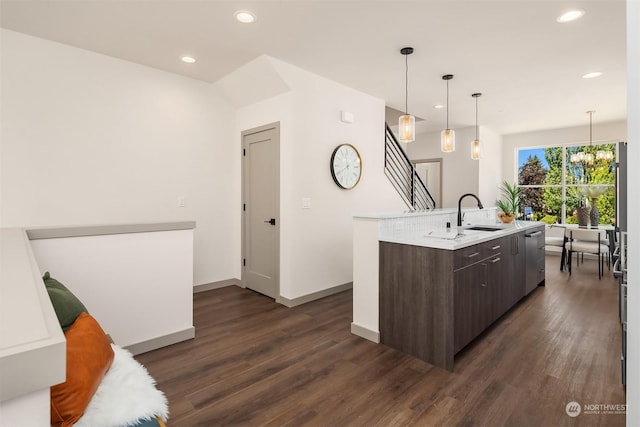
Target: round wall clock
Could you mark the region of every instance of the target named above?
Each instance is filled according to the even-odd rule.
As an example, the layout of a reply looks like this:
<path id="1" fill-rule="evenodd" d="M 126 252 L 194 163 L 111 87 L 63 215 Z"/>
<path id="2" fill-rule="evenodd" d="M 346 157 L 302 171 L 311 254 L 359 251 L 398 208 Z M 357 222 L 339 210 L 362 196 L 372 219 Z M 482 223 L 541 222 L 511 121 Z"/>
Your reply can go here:
<path id="1" fill-rule="evenodd" d="M 336 184 L 343 189 L 352 189 L 357 185 L 361 177 L 362 169 L 362 163 L 360 155 L 356 148 L 350 144 L 341 144 L 333 151 L 330 162 L 330 167 L 332 176 Z"/>

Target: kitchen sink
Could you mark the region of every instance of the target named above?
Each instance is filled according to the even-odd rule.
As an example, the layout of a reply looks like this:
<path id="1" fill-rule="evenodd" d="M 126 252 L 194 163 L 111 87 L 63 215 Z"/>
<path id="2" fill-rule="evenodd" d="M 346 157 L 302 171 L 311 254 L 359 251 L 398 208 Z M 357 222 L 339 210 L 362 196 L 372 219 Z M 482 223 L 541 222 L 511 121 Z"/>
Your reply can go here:
<path id="1" fill-rule="evenodd" d="M 467 230 L 486 231 L 498 231 L 503 229 L 499 227 L 481 226 L 470 226 L 472 227 L 468 227 L 464 228 Z"/>

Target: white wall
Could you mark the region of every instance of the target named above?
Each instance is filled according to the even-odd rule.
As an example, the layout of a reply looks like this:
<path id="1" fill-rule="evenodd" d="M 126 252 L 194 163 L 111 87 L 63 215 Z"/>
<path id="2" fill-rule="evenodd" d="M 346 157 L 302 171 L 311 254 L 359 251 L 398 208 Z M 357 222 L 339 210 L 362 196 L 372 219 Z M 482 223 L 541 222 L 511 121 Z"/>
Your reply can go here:
<path id="1" fill-rule="evenodd" d="M 194 337 L 193 312 L 193 229 L 176 230 L 37 239 L 29 241 L 42 276 L 46 271 L 70 289 L 117 344 L 137 354 Z"/>
<path id="2" fill-rule="evenodd" d="M 240 223 L 239 214 L 240 192 L 240 162 L 235 141 L 234 110 L 213 85 L 68 46 L 2 29 L 2 99 L 0 225 L 4 227 L 23 226 L 75 225 L 196 220 L 194 284 L 202 284 L 240 276 Z M 186 208 L 177 208 L 178 196 L 186 197 Z"/>
<path id="3" fill-rule="evenodd" d="M 589 130 L 588 117 L 585 113 L 585 125 L 581 126 L 565 128 L 506 135 L 502 135 L 503 143 L 503 160 L 502 164 L 503 180 L 515 181 L 517 177 L 517 149 L 524 148 L 546 146 L 555 146 L 567 144 L 589 144 Z M 600 123 L 597 122 L 597 112 L 595 113 L 592 128 L 593 137 L 592 139 L 594 144 L 598 144 L 602 142 L 621 141 L 626 141 L 627 135 L 627 122 L 623 121 Z"/>
<path id="4" fill-rule="evenodd" d="M 640 294 L 638 286 L 640 275 L 640 225 L 634 221 L 628 221 L 628 243 L 631 248 L 628 271 L 628 329 L 628 354 L 627 399 L 628 409 L 626 421 L 627 425 L 632 426 L 640 425 L 640 309 Z M 627 59 L 628 63 L 627 78 L 628 87 L 627 92 L 628 122 L 628 157 L 631 164 L 640 158 L 640 92 L 640 82 L 637 77 L 640 73 L 640 1 L 630 0 L 627 4 Z M 633 184 L 640 182 L 640 169 L 631 167 L 628 172 L 628 183 Z M 640 199 L 636 197 L 628 197 L 628 212 L 640 212 Z M 628 195 L 637 194 L 637 190 L 632 190 Z"/>
<path id="5" fill-rule="evenodd" d="M 281 207 L 281 235 L 280 282 L 281 296 L 292 299 L 353 281 L 352 255 L 353 217 L 355 212 L 401 210 L 406 208 L 384 174 L 384 102 L 311 73 L 272 58 L 267 59 L 290 88 L 290 92 L 238 109 L 236 139 L 240 143 L 240 131 L 279 120 L 281 127 Z M 344 142 L 354 144 L 361 154 L 363 165 L 363 176 L 357 188 L 347 191 L 339 189 L 334 183 L 329 170 L 329 162 L 333 149 Z M 340 121 L 341 109 L 355 114 L 355 123 L 349 124 Z M 302 209 L 302 198 L 311 198 L 311 209 Z"/>
<path id="6" fill-rule="evenodd" d="M 475 127 L 456 129 L 456 150 L 451 153 L 443 153 L 440 149 L 440 132 L 417 134 L 414 142 L 407 144 L 403 144 L 410 159 L 415 160 L 429 158 L 442 158 L 442 205 L 438 208 L 457 208 L 458 200 L 460 196 L 466 193 L 472 193 L 478 195 L 480 186 L 480 162 L 470 159 L 470 143 L 475 137 Z M 471 207 L 478 206 L 473 198 L 465 198 L 462 206 Z M 495 200 L 488 201 L 480 200 L 488 206 L 494 205 Z"/>
<path id="7" fill-rule="evenodd" d="M 356 212 L 406 209 L 383 173 L 384 102 L 271 58 L 267 61 L 292 90 L 277 96 L 236 110 L 217 86 L 7 30 L 2 30 L 2 152 L 1 223 L 2 227 L 77 225 L 195 220 L 194 285 L 240 277 L 240 164 L 240 130 L 280 120 L 281 126 L 281 296 L 294 298 L 351 281 L 352 215 Z M 353 191 L 342 191 L 335 186 L 329 171 L 329 158 L 334 147 L 346 141 L 358 146 L 363 159 L 363 180 Z M 354 112 L 356 123 L 347 124 L 340 122 L 340 110 Z M 301 210 L 301 197 L 312 198 L 311 210 Z M 176 207 L 180 196 L 186 197 L 186 208 Z"/>
<path id="8" fill-rule="evenodd" d="M 502 182 L 501 168 L 503 163 L 502 136 L 487 128 L 480 126 L 481 158 L 479 161 L 479 185 L 478 194 L 483 203 L 487 206 L 495 206 L 497 200 L 500 196 L 498 189 Z"/>

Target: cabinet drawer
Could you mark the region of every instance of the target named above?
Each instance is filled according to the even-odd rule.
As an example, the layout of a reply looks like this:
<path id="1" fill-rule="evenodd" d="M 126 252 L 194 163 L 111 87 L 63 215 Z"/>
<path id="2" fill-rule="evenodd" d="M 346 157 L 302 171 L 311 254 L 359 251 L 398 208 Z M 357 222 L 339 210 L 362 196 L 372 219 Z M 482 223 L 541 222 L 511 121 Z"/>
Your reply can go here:
<path id="1" fill-rule="evenodd" d="M 487 258 L 501 253 L 504 249 L 505 240 L 500 238 L 491 241 L 482 243 L 459 249 L 454 252 L 454 269 L 456 270 L 472 264 Z"/>
<path id="2" fill-rule="evenodd" d="M 458 269 L 468 265 L 470 265 L 483 259 L 483 248 L 482 244 L 478 244 L 456 250 L 454 253 L 454 269 Z"/>
<path id="3" fill-rule="evenodd" d="M 491 257 L 500 253 L 507 250 L 508 238 L 500 238 L 481 244 L 483 247 L 483 252 L 484 258 Z"/>

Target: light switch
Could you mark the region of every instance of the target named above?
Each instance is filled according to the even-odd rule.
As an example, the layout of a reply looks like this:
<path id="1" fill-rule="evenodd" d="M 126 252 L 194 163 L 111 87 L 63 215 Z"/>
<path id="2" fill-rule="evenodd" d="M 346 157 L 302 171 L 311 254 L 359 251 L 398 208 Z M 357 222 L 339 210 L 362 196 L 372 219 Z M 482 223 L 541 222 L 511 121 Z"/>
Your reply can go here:
<path id="1" fill-rule="evenodd" d="M 302 209 L 311 209 L 311 198 L 305 197 L 306 198 L 302 198 Z"/>
<path id="2" fill-rule="evenodd" d="M 185 207 L 186 205 L 186 197 L 184 196 L 179 196 L 178 199 L 177 206 L 180 207 Z"/>

